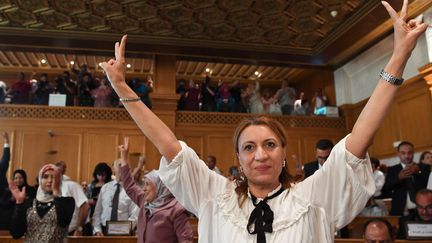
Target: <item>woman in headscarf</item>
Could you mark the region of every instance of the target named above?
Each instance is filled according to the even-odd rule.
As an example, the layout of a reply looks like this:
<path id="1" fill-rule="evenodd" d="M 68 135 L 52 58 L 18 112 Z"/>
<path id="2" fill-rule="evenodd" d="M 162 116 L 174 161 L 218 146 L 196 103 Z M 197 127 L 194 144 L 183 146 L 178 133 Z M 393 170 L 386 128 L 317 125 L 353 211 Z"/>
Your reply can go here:
<path id="1" fill-rule="evenodd" d="M 26 188 L 26 196 L 29 198 L 33 199 L 36 195 L 36 189 L 28 184 L 27 181 L 27 176 L 25 171 L 21 169 L 18 169 L 13 172 L 13 179 L 15 184 L 21 192 L 24 187 Z"/>
<path id="2" fill-rule="evenodd" d="M 151 243 L 156 242 L 160 243 L 177 242 L 193 242 L 193 232 L 187 212 L 177 201 L 171 193 L 160 180 L 158 171 L 154 170 L 145 175 L 145 183 L 143 189 L 134 182 L 128 162 L 128 138 L 126 137 L 123 145 L 119 146 L 121 157 L 121 164 L 120 173 L 125 190 L 128 195 L 140 208 L 138 219 L 137 233 L 138 237 L 138 243 Z"/>
<path id="3" fill-rule="evenodd" d="M 14 239 L 18 239 L 25 235 L 24 243 L 37 242 L 62 243 L 68 232 L 68 226 L 71 220 L 75 205 L 73 197 L 61 197 L 61 176 L 56 166 L 52 164 L 47 164 L 41 168 L 38 179 L 40 184 L 36 194 L 36 199 L 32 200 L 26 200 L 26 189 L 25 185 L 20 191 L 15 182 L 11 182 L 9 186 L 10 190 L 16 201 L 12 219 L 10 232 Z"/>

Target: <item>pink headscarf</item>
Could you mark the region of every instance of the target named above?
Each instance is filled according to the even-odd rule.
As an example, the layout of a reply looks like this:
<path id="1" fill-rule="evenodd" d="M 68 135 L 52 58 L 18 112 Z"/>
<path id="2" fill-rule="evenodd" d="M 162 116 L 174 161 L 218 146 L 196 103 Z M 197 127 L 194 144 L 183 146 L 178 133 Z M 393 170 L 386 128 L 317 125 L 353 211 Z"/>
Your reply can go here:
<path id="1" fill-rule="evenodd" d="M 46 171 L 47 172 L 49 170 L 58 170 L 56 166 L 52 164 L 47 164 L 43 166 L 39 172 L 38 179 L 40 185 L 39 186 L 37 190 L 36 199 L 40 202 L 46 203 L 54 200 L 54 195 L 53 197 L 52 192 L 47 192 L 42 190 L 41 184 L 42 178 Z M 60 179 L 61 181 L 61 176 Z"/>
<path id="2" fill-rule="evenodd" d="M 147 202 L 145 205 L 145 209 L 149 210 L 151 216 L 153 210 L 163 207 L 174 199 L 174 197 L 170 191 L 168 189 L 162 182 L 159 176 L 159 172 L 156 170 L 152 170 L 152 171 L 145 175 L 145 179 L 156 186 L 156 195 L 155 199 L 151 202 Z"/>

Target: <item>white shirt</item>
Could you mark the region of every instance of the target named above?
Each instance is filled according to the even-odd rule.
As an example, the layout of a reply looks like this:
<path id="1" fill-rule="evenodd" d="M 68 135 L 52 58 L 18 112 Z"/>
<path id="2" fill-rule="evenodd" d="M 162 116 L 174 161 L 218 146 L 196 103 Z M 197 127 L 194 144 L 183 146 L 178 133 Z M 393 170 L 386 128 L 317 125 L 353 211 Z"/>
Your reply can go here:
<path id="1" fill-rule="evenodd" d="M 218 167 L 216 166 L 215 166 L 212 171 L 216 172 L 217 174 L 222 175 L 222 173 Z"/>
<path id="2" fill-rule="evenodd" d="M 376 190 L 373 196 L 376 197 L 380 196 L 381 195 L 381 191 L 385 182 L 385 177 L 384 173 L 377 169 L 378 170 L 375 170 L 373 174 L 376 187 Z"/>
<path id="3" fill-rule="evenodd" d="M 98 232 L 102 232 L 101 225 L 106 226 L 106 221 L 111 220 L 112 203 L 115 192 L 117 187 L 116 185 L 118 182 L 114 180 L 110 182 L 103 185 L 98 198 L 93 216 L 93 221 L 94 233 Z M 125 189 L 121 185 L 120 187 L 119 201 L 118 208 L 118 221 L 125 220 L 133 221 L 133 225 L 135 225 L 137 220 L 139 211 L 137 205 L 134 203 L 132 201 L 126 193 Z"/>
<path id="4" fill-rule="evenodd" d="M 76 182 L 69 179 L 70 180 L 64 180 L 62 181 L 61 188 L 62 196 L 67 197 L 73 197 L 75 202 L 75 207 L 73 215 L 71 221 L 69 225 L 68 232 L 70 232 L 76 229 L 79 225 L 79 214 L 80 208 L 83 204 L 87 202 L 87 198 L 81 186 Z M 65 178 L 65 176 L 63 176 L 63 180 Z"/>
<path id="5" fill-rule="evenodd" d="M 367 201 L 375 191 L 375 187 L 371 165 L 368 159 L 358 159 L 345 149 L 345 138 L 335 146 L 323 168 L 319 170 L 303 181 L 293 185 L 291 189 L 283 191 L 279 196 L 268 201 L 269 205 L 274 213 L 273 233 L 266 233 L 266 239 L 268 243 L 285 242 L 300 242 L 304 243 L 333 242 L 335 231 L 348 224 L 364 207 Z M 249 234 L 246 229 L 249 216 L 254 207 L 250 199 L 246 199 L 241 209 L 238 205 L 235 182 L 230 181 L 226 178 L 210 171 L 205 164 L 184 142 L 180 142 L 183 150 L 169 163 L 165 158 L 161 158 L 160 171 L 160 178 L 183 206 L 199 218 L 198 229 L 199 242 L 256 242 L 258 236 Z"/>

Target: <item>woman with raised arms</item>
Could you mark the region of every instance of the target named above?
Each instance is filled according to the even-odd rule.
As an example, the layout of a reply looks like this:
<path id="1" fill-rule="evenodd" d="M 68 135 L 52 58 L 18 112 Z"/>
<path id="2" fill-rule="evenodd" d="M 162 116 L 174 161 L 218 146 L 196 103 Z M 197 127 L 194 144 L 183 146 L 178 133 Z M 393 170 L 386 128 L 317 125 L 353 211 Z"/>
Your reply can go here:
<path id="1" fill-rule="evenodd" d="M 286 138 L 283 127 L 276 121 L 265 117 L 253 118 L 242 121 L 237 128 L 234 135 L 234 148 L 240 164 L 244 180 L 233 182 L 209 170 L 205 164 L 187 144 L 178 140 L 169 128 L 141 102 L 134 92 L 125 84 L 125 62 L 124 55 L 127 36 L 123 36 L 121 42 L 115 44 L 115 58 L 103 63 L 102 66 L 125 107 L 144 134 L 158 149 L 162 156 L 160 167 L 160 176 L 163 182 L 185 208 L 199 217 L 198 233 L 200 242 L 333 242 L 334 232 L 346 225 L 363 209 L 367 201 L 375 191 L 374 181 L 367 151 L 377 130 L 388 112 L 401 82 L 405 66 L 420 35 L 424 33 L 428 26 L 416 20 L 407 21 L 408 0 L 404 0 L 400 15 L 386 2 L 382 2 L 392 18 L 394 29 L 394 51 L 388 63 L 383 69 L 376 87 L 354 126 L 352 132 L 336 145 L 322 169 L 302 182 L 296 182 L 288 172 L 286 165 Z"/>

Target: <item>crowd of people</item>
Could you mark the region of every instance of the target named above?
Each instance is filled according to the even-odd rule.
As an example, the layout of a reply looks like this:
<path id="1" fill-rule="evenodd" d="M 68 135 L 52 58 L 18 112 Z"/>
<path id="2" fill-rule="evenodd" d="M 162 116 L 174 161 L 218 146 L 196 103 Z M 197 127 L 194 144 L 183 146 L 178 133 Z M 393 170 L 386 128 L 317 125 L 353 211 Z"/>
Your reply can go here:
<path id="1" fill-rule="evenodd" d="M 184 79 L 179 80 L 176 91 L 180 96 L 177 106 L 178 110 L 217 112 L 232 112 L 281 115 L 302 115 L 317 114 L 318 109 L 330 105 L 327 96 L 323 94 L 323 90 L 318 88 L 310 102 L 306 97 L 304 92 L 297 93 L 296 89 L 286 81 L 282 81 L 280 89 L 265 88 L 261 90 L 261 86 L 258 80 L 251 82 L 241 83 L 237 81 L 230 83 L 219 80 L 217 85 L 213 85 L 210 77 L 206 76 L 203 82 L 189 80 L 187 85 Z M 79 69 L 75 68 L 71 70 L 76 81 L 68 70 L 52 79 L 46 73 L 38 74 L 33 72 L 29 78 L 22 72 L 17 73 L 17 79 L 9 88 L 4 82 L 0 80 L 0 103 L 21 104 L 48 105 L 50 94 L 62 94 L 66 96 L 65 106 L 104 107 L 117 107 L 122 105 L 106 76 L 100 78 L 93 75 L 87 65 L 83 64 Z M 127 82 L 132 89 L 151 110 L 152 106 L 150 94 L 153 90 L 153 79 L 149 75 L 146 80 L 135 78 Z"/>
<path id="2" fill-rule="evenodd" d="M 100 107 L 117 107 L 121 104 L 118 97 L 112 88 L 108 80 L 104 75 L 100 78 L 93 75 L 91 71 L 85 63 L 79 69 L 75 67 L 71 70 L 76 79 L 72 79 L 72 74 L 68 71 L 64 71 L 61 75 L 57 75 L 55 78 L 50 78 L 47 73 L 38 74 L 33 72 L 29 78 L 22 72 L 17 73 L 17 80 L 8 87 L 3 81 L 0 81 L 0 103 L 21 104 L 48 105 L 50 94 L 62 94 L 66 96 L 65 106 Z M 152 105 L 150 95 L 153 89 L 153 80 L 149 75 L 145 81 L 138 78 L 133 79 L 128 82 L 130 86 L 147 106 L 151 109 Z"/>
<path id="3" fill-rule="evenodd" d="M 322 89 L 317 89 L 310 103 L 307 99 L 304 92 L 297 93 L 296 89 L 286 81 L 282 81 L 280 89 L 265 88 L 261 91 L 261 86 L 259 80 L 251 81 L 247 81 L 246 84 L 236 81 L 229 83 L 222 80 L 218 80 L 217 85 L 212 84 L 211 78 L 208 75 L 203 82 L 191 80 L 187 81 L 182 79 L 178 81 L 176 92 L 181 95 L 177 105 L 178 110 L 217 112 L 232 112 L 261 114 L 284 115 L 302 115 L 317 114 L 316 110 L 329 105 L 329 101 L 326 95 L 323 94 Z"/>

